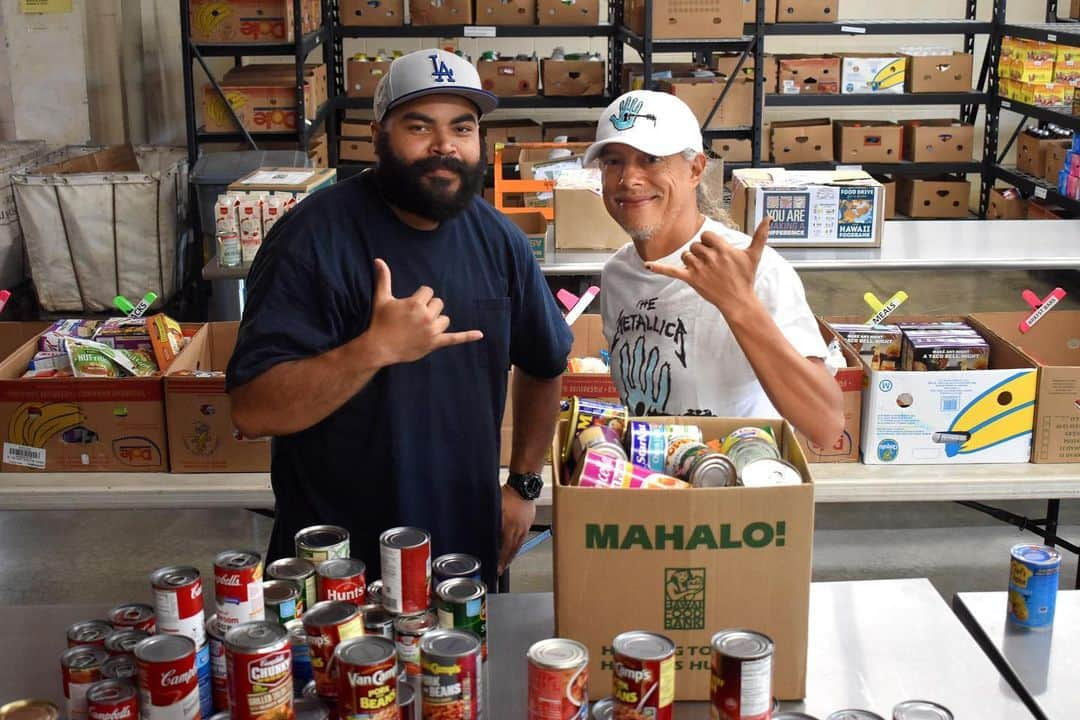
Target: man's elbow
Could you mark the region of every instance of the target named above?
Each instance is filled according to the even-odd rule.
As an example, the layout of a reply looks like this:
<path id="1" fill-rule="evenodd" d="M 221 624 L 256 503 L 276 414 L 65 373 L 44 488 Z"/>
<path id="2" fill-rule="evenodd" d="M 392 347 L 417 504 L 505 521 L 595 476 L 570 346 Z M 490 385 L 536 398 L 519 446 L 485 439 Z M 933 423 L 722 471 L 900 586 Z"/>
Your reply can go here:
<path id="1" fill-rule="evenodd" d="M 264 426 L 258 414 L 252 406 L 253 404 L 247 397 L 247 393 L 238 390 L 230 393 L 231 403 L 231 419 L 234 426 L 244 437 L 251 438 L 263 437 L 270 434 L 269 429 Z"/>
<path id="2" fill-rule="evenodd" d="M 804 431 L 807 437 L 817 446 L 823 448 L 835 447 L 842 437 L 845 427 L 845 420 L 842 410 L 838 412 L 830 412 L 823 416 L 822 422 Z"/>

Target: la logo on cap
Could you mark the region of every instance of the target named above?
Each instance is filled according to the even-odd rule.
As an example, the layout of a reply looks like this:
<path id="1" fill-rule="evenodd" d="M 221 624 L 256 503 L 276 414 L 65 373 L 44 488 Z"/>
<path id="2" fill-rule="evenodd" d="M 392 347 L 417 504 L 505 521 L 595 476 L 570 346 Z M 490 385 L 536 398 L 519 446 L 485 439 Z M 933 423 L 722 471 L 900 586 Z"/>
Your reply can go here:
<path id="1" fill-rule="evenodd" d="M 618 131 L 625 131 L 631 129 L 639 118 L 643 118 L 652 120 L 655 127 L 657 119 L 655 115 L 649 114 L 641 114 L 644 104 L 643 100 L 639 98 L 630 96 L 623 99 L 620 103 L 618 113 L 610 115 L 609 119 L 613 126 Z"/>
<path id="2" fill-rule="evenodd" d="M 445 61 L 439 59 L 439 55 L 433 54 L 429 56 L 433 68 L 432 77 L 435 82 L 443 82 L 456 83 L 453 70 L 448 67 Z"/>

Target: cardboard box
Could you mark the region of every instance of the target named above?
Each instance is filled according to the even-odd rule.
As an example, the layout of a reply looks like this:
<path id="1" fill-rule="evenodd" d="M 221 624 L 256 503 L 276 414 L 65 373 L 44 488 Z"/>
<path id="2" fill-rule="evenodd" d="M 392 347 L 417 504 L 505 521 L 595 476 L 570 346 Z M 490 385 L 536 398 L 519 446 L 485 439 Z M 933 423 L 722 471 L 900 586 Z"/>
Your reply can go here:
<path id="1" fill-rule="evenodd" d="M 777 59 L 778 63 L 778 84 L 775 91 L 781 94 L 840 94 L 841 60 L 838 56 L 779 55 Z"/>
<path id="2" fill-rule="evenodd" d="M 555 60 L 549 58 L 541 60 L 541 69 L 543 81 L 543 95 L 548 96 L 569 96 L 573 97 L 603 95 L 606 85 L 605 62 L 583 60 L 579 61 Z"/>
<path id="3" fill-rule="evenodd" d="M 775 23 L 777 15 L 777 4 L 772 0 L 742 0 L 743 10 L 743 24 L 750 24 L 756 23 L 757 13 L 757 6 L 760 1 L 764 6 L 764 23 Z"/>
<path id="4" fill-rule="evenodd" d="M 990 194 L 986 216 L 988 220 L 1006 219 L 1023 219 L 1027 217 L 1027 202 L 1016 188 L 992 188 Z"/>
<path id="5" fill-rule="evenodd" d="M 230 0 L 226 3 L 216 0 L 190 0 L 190 24 L 191 40 L 197 43 L 292 43 L 294 39 L 294 29 L 293 0 Z M 302 30 L 305 34 L 315 31 L 321 23 L 320 0 L 303 0 L 301 7 Z"/>
<path id="6" fill-rule="evenodd" d="M 1080 19 L 1080 0 L 1071 0 L 1069 15 L 1070 18 L 1075 19 Z"/>
<path id="7" fill-rule="evenodd" d="M 975 133 L 973 125 L 957 120 L 945 119 L 902 120 L 904 160 L 918 162 L 972 162 L 975 142 Z"/>
<path id="8" fill-rule="evenodd" d="M 1029 198 L 1027 205 L 1027 219 L 1065 219 L 1072 218 L 1073 214 L 1059 205 L 1054 204 L 1034 198 Z"/>
<path id="9" fill-rule="evenodd" d="M 778 0 L 776 22 L 832 22 L 837 20 L 839 0 Z"/>
<path id="10" fill-rule="evenodd" d="M 537 25 L 537 0 L 476 0 L 476 24 L 481 25 Z"/>
<path id="11" fill-rule="evenodd" d="M 296 130 L 299 123 L 294 68 L 289 65 L 288 75 L 277 64 L 267 65 L 254 65 L 227 72 L 220 82 L 221 88 L 244 128 L 254 133 Z M 234 132 L 238 130 L 222 98 L 211 85 L 203 87 L 202 116 L 203 130 L 207 132 Z M 327 99 L 326 65 L 307 65 L 303 94 L 306 118 L 313 119 Z"/>
<path id="12" fill-rule="evenodd" d="M 230 191 L 270 191 L 300 193 L 310 193 L 334 183 L 336 179 L 336 169 L 332 168 L 327 169 L 274 167 L 258 169 L 229 184 L 227 188 Z"/>
<path id="13" fill-rule="evenodd" d="M 223 74 L 221 82 L 222 86 L 248 86 L 253 87 L 280 86 L 295 89 L 296 79 L 296 69 L 294 63 L 259 63 L 234 67 Z M 320 63 L 309 63 L 304 66 L 305 94 L 311 88 L 311 100 L 308 115 L 313 116 L 316 110 L 328 101 L 327 65 Z"/>
<path id="14" fill-rule="evenodd" d="M 1040 138 L 1022 131 L 1017 138 L 1016 162 L 1017 170 L 1040 178 L 1046 175 L 1046 161 L 1048 148 L 1055 144 L 1063 144 L 1061 140 L 1054 138 Z"/>
<path id="15" fill-rule="evenodd" d="M 571 121 L 546 121 L 543 123 L 542 136 L 543 142 L 555 142 L 557 137 L 565 137 L 567 142 L 595 142 L 597 124 L 593 122 Z"/>
<path id="16" fill-rule="evenodd" d="M 389 70 L 391 61 L 363 61 L 351 58 L 347 62 L 347 78 L 346 95 L 350 97 L 373 97 L 378 83 Z"/>
<path id="17" fill-rule="evenodd" d="M 888 121 L 836 120 L 833 124 L 835 156 L 838 162 L 846 164 L 877 163 L 896 163 L 901 161 L 903 130 L 899 125 Z"/>
<path id="18" fill-rule="evenodd" d="M 713 139 L 711 145 L 711 149 L 714 155 L 728 163 L 739 162 L 752 162 L 752 140 Z"/>
<path id="19" fill-rule="evenodd" d="M 559 250 L 616 250 L 631 241 L 628 235 L 608 213 L 601 196 L 589 190 L 556 187 L 554 191 L 554 205 L 555 217 L 554 221 L 555 247 Z"/>
<path id="20" fill-rule="evenodd" d="M 933 179 L 916 179 L 900 177 L 898 181 L 897 194 L 897 208 L 901 212 L 911 218 L 967 218 L 969 213 L 970 182 L 966 180 L 958 180 L 949 178 Z"/>
<path id="21" fill-rule="evenodd" d="M 659 83 L 659 90 L 673 94 L 682 99 L 692 110 L 703 128 L 716 103 L 728 82 L 725 78 L 677 78 Z M 706 129 L 743 126 L 751 125 L 753 118 L 753 82 L 742 78 L 734 80 L 730 89 L 713 115 Z"/>
<path id="22" fill-rule="evenodd" d="M 897 216 L 896 209 L 896 179 L 885 175 L 873 175 L 874 179 L 882 185 L 884 197 L 884 207 L 883 216 L 885 220 L 893 219 Z"/>
<path id="23" fill-rule="evenodd" d="M 1022 463 L 1029 460 L 1037 376 L 1034 362 L 996 336 L 986 335 L 990 346 L 990 370 L 916 371 L 875 371 L 863 366 L 867 378 L 863 400 L 862 439 L 862 459 L 865 464 L 943 464 Z M 895 322 L 962 318 L 905 317 L 891 320 Z"/>
<path id="24" fill-rule="evenodd" d="M 412 25 L 468 25 L 473 24 L 473 5 L 472 0 L 409 0 L 409 8 Z"/>
<path id="25" fill-rule="evenodd" d="M 842 392 L 843 406 L 845 421 L 844 428 L 841 435 L 834 444 L 828 447 L 819 447 L 807 438 L 803 433 L 796 431 L 795 435 L 808 461 L 815 463 L 846 463 L 859 461 L 863 369 L 859 356 L 847 345 L 841 343 L 841 349 L 847 362 L 847 367 L 839 370 L 834 377 Z M 822 336 L 827 344 L 836 339 L 836 334 L 831 330 L 826 322 L 819 318 L 818 323 Z"/>
<path id="26" fill-rule="evenodd" d="M 716 439 L 749 424 L 771 428 L 784 456 L 803 473 L 802 485 L 768 488 L 735 487 L 657 491 L 585 488 L 560 485 L 563 473 L 556 467 L 553 499 L 555 635 L 580 641 L 589 648 L 590 697 L 611 695 L 611 641 L 620 631 L 639 629 L 663 633 L 676 643 L 675 699 L 704 700 L 709 697 L 710 678 L 709 647 L 712 635 L 723 628 L 748 627 L 768 634 L 775 643 L 772 671 L 773 694 L 780 699 L 797 699 L 805 696 L 809 586 L 811 575 L 814 508 L 812 477 L 790 426 L 781 421 L 687 417 L 648 420 L 699 425 L 707 439 Z M 669 596 L 669 586 L 688 576 L 702 588 L 696 592 Z"/>
<path id="27" fill-rule="evenodd" d="M 826 118 L 804 120 L 774 121 L 770 128 L 770 145 L 772 161 L 781 165 L 829 161 L 833 160 L 833 134 L 830 120 Z"/>
<path id="28" fill-rule="evenodd" d="M 1062 140 L 1058 141 L 1051 141 L 1045 147 L 1045 169 L 1043 174 L 1043 178 L 1052 185 L 1056 186 L 1058 182 L 1058 176 L 1060 172 L 1064 167 L 1066 155 L 1072 148 L 1072 143 L 1068 140 Z"/>
<path id="29" fill-rule="evenodd" d="M 531 212 L 511 213 L 505 215 L 525 234 L 530 243 L 534 258 L 542 264 L 546 259 L 545 240 L 549 224 L 541 211 L 532 211 Z"/>
<path id="30" fill-rule="evenodd" d="M 509 59 L 490 61 L 478 61 L 476 65 L 483 88 L 501 97 L 508 96 L 536 96 L 539 91 L 539 68 L 536 60 L 521 61 Z"/>
<path id="31" fill-rule="evenodd" d="M 373 141 L 369 131 L 367 136 L 360 136 L 342 137 L 339 141 L 339 151 L 338 158 L 342 161 L 373 163 L 377 162 Z"/>
<path id="32" fill-rule="evenodd" d="M 912 93 L 960 92 L 967 92 L 972 89 L 973 71 L 973 56 L 963 52 L 955 52 L 949 55 L 923 56 L 902 55 L 907 58 L 906 81 L 907 92 Z"/>
<path id="33" fill-rule="evenodd" d="M 6 359 L 9 355 L 30 339 L 35 337 L 52 325 L 51 323 L 34 321 L 30 322 L 5 321 L 0 323 L 0 360 Z"/>
<path id="34" fill-rule="evenodd" d="M 599 21 L 599 0 L 572 0 L 568 3 L 563 0 L 538 0 L 537 18 L 540 25 L 597 25 Z"/>
<path id="35" fill-rule="evenodd" d="M 726 77 L 733 77 L 741 55 L 739 52 L 715 52 L 710 57 L 710 69 Z M 763 65 L 763 81 L 765 92 L 771 92 L 777 87 L 778 67 L 778 56 L 766 54 L 764 58 Z M 755 79 L 755 61 L 753 55 L 748 55 L 739 70 L 739 76 L 751 80 Z"/>
<path id="36" fill-rule="evenodd" d="M 404 25 L 404 0 L 339 0 L 341 24 L 345 26 L 366 26 L 389 27 Z"/>
<path id="37" fill-rule="evenodd" d="M 658 82 L 678 77 L 690 77 L 699 66 L 692 62 L 653 62 L 652 67 L 653 79 Z M 624 62 L 621 69 L 621 87 L 624 91 L 644 89 L 644 64 L 635 62 Z"/>
<path id="38" fill-rule="evenodd" d="M 481 125 L 487 147 L 487 154 L 489 163 L 494 162 L 496 143 L 508 144 L 513 143 L 538 142 L 543 141 L 541 126 L 534 121 L 526 119 L 517 120 L 482 121 Z M 503 162 L 517 162 L 521 151 L 517 146 L 510 146 L 503 149 Z"/>
<path id="39" fill-rule="evenodd" d="M 904 94 L 906 71 L 905 59 L 894 55 L 845 53 L 841 60 L 841 94 Z"/>
<path id="40" fill-rule="evenodd" d="M 312 167 L 323 169 L 329 168 L 329 152 L 326 133 L 321 133 L 311 139 L 307 150 L 307 154 L 312 163 Z"/>
<path id="41" fill-rule="evenodd" d="M 714 0 L 688 3 L 683 0 L 652 0 L 652 38 L 657 39 L 707 39 L 740 38 L 743 33 L 743 0 Z M 626 0 L 624 7 L 624 19 L 631 30 L 639 35 L 643 35 L 645 31 L 645 0 Z"/>
<path id="42" fill-rule="evenodd" d="M 239 322 L 213 322 L 203 326 L 173 362 L 165 376 L 164 382 L 169 451 L 172 472 L 181 473 L 207 472 L 268 472 L 270 468 L 270 438 L 245 439 L 231 422 L 231 399 L 225 390 L 225 377 L 195 377 L 192 372 L 220 371 L 224 373 L 235 346 Z"/>

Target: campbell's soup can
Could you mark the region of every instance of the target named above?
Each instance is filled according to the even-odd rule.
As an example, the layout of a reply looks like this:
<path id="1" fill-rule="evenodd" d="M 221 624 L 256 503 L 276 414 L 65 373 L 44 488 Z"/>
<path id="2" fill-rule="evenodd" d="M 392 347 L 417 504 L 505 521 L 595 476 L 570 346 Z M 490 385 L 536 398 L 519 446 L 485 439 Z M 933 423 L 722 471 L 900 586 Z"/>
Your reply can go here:
<path id="1" fill-rule="evenodd" d="M 210 659 L 211 681 L 211 695 L 213 707 L 216 713 L 229 710 L 227 662 L 224 641 L 224 634 L 217 622 L 216 615 L 212 615 L 206 622 L 206 632 L 208 639 L 208 648 Z"/>
<path id="2" fill-rule="evenodd" d="M 102 669 L 109 657 L 106 651 L 101 647 L 90 645 L 84 645 L 67 649 L 60 656 L 63 679 L 64 694 L 67 701 L 67 716 L 69 720 L 86 720 L 88 711 L 86 695 L 90 686 L 102 679 Z"/>
<path id="3" fill-rule="evenodd" d="M 190 638 L 198 648 L 205 644 L 205 624 L 203 608 L 203 590 L 199 572 L 196 568 L 188 566 L 172 566 L 156 570 L 151 576 L 158 633 L 172 635 L 180 635 Z"/>
<path id="4" fill-rule="evenodd" d="M 615 717 L 634 717 L 627 712 L 634 712 L 655 720 L 672 720 L 674 716 L 675 676 L 675 644 L 668 638 L 658 634 L 642 631 L 631 631 L 616 636 L 613 641 L 613 681 L 615 704 Z"/>
<path id="5" fill-rule="evenodd" d="M 484 705 L 483 664 L 480 639 L 468 631 L 440 629 L 427 633 L 420 641 L 422 675 L 421 682 L 421 717 L 426 719 L 445 718 L 455 718 L 459 720 L 477 720 L 483 717 Z"/>
<path id="6" fill-rule="evenodd" d="M 138 690 L 130 681 L 105 679 L 91 685 L 87 692 L 88 716 L 89 720 L 139 720 Z"/>
<path id="7" fill-rule="evenodd" d="M 1007 620 L 1014 625 L 1031 629 L 1048 628 L 1053 624 L 1059 580 L 1061 553 L 1053 547 L 1035 544 L 1016 544 L 1011 549 L 1010 574 L 1008 589 L 1008 601 Z"/>
<path id="8" fill-rule="evenodd" d="M 297 619 L 286 623 L 285 627 L 289 633 L 292 652 L 294 697 L 301 697 L 303 688 L 314 679 L 311 661 L 311 655 L 307 635 L 304 629 L 302 620 Z"/>
<path id="9" fill-rule="evenodd" d="M 589 657 L 587 648 L 577 641 L 561 638 L 551 638 L 534 643 L 527 652 L 528 666 L 528 720 L 589 720 L 589 706 L 587 690 Z"/>
<path id="10" fill-rule="evenodd" d="M 354 604 L 342 601 L 324 601 L 317 604 L 303 615 L 302 621 L 311 655 L 311 663 L 318 695 L 322 697 L 332 699 L 337 697 L 338 687 L 337 665 L 333 661 L 334 651 L 341 642 L 364 635 L 363 619 L 359 608 Z"/>
<path id="11" fill-rule="evenodd" d="M 295 717 L 291 651 L 288 631 L 280 624 L 269 621 L 254 621 L 237 626 L 226 633 L 224 639 L 229 680 L 230 713 L 233 720 L 291 720 Z"/>
<path id="12" fill-rule="evenodd" d="M 382 637 L 365 636 L 351 639 L 340 644 L 335 651 L 339 679 L 338 710 L 341 717 L 351 720 L 389 720 L 399 716 L 397 708 L 398 666 L 395 646 L 393 642 Z"/>
<path id="13" fill-rule="evenodd" d="M 487 589 L 483 582 L 466 578 L 455 578 L 439 584 L 436 589 L 437 606 L 439 626 L 445 629 L 467 630 L 480 637 L 482 645 L 482 658 L 487 659 L 486 627 L 487 613 Z"/>
<path id="14" fill-rule="evenodd" d="M 382 605 L 393 614 L 416 614 L 428 608 L 431 592 L 431 552 L 430 537 L 426 531 L 410 527 L 399 527 L 385 531 L 380 537 L 380 550 L 383 587 Z"/>
<path id="15" fill-rule="evenodd" d="M 226 550 L 218 554 L 214 560 L 215 588 L 218 624 L 225 631 L 242 623 L 263 620 L 265 616 L 263 597 L 263 572 L 261 556 L 257 553 L 249 551 Z"/>
<path id="16" fill-rule="evenodd" d="M 107 619 L 115 629 L 132 628 L 139 630 L 151 635 L 156 634 L 156 621 L 153 607 L 143 603 L 125 603 L 114 607 L 107 613 Z"/>
<path id="17" fill-rule="evenodd" d="M 132 655 L 122 655 L 110 657 L 102 666 L 101 671 L 101 675 L 103 679 L 109 679 L 128 680 L 135 684 L 138 682 L 138 665 L 133 653 Z"/>
<path id="18" fill-rule="evenodd" d="M 106 651 L 110 656 L 133 655 L 135 646 L 143 639 L 151 635 L 135 628 L 125 628 L 118 630 L 114 630 L 105 637 L 104 647 Z"/>
<path id="19" fill-rule="evenodd" d="M 711 664 L 710 695 L 712 720 L 769 720 L 773 706 L 772 695 L 772 664 L 774 644 L 770 637 L 758 632 L 747 630 L 725 630 L 714 635 L 711 641 Z"/>
<path id="20" fill-rule="evenodd" d="M 139 668 L 140 707 L 142 720 L 198 720 L 201 716 L 195 642 L 185 635 L 156 635 L 145 639 L 136 646 L 135 655 Z"/>
<path id="21" fill-rule="evenodd" d="M 438 628 L 439 624 L 437 616 L 434 611 L 429 610 L 415 615 L 405 615 L 397 616 L 394 621 L 395 642 L 399 660 L 407 676 L 412 679 L 419 678 L 421 674 L 419 642 L 424 635 Z"/>
<path id="22" fill-rule="evenodd" d="M 295 558 L 282 558 L 271 563 L 266 567 L 266 576 L 270 579 L 283 580 L 293 582 L 302 593 L 305 608 L 311 608 L 319 600 L 317 591 L 316 572 L 315 566 L 310 560 Z"/>
<path id="23" fill-rule="evenodd" d="M 597 487 L 631 489 L 684 489 L 690 487 L 688 483 L 677 478 L 654 472 L 648 468 L 625 461 L 590 449 L 583 456 L 571 480 L 571 484 L 581 487 Z"/>
<path id="24" fill-rule="evenodd" d="M 68 648 L 86 645 L 104 647 L 106 637 L 113 632 L 113 627 L 109 622 L 102 620 L 90 620 L 73 623 L 66 630 Z"/>
<path id="25" fill-rule="evenodd" d="M 317 525 L 302 529 L 294 537 L 296 556 L 311 562 L 317 567 L 326 560 L 338 558 L 346 558 L 350 556 L 349 532 L 342 527 L 330 525 Z"/>
<path id="26" fill-rule="evenodd" d="M 475 580 L 482 580 L 480 560 L 471 555 L 463 553 L 448 553 L 435 558 L 432 563 L 433 580 L 436 586 L 443 581 L 455 578 L 469 578 Z"/>
<path id="27" fill-rule="evenodd" d="M 590 426 L 603 425 L 611 428 L 620 440 L 626 432 L 629 416 L 628 409 L 622 405 L 584 398 L 574 396 L 570 402 L 569 419 L 567 426 L 567 433 L 563 443 L 562 462 L 570 462 L 574 441 L 578 434 Z"/>
<path id="28" fill-rule="evenodd" d="M 317 582 L 318 600 L 338 600 L 350 602 L 359 606 L 366 604 L 367 586 L 365 576 L 366 569 L 365 565 L 361 560 L 350 558 L 339 558 L 325 561 L 317 568 Z"/>

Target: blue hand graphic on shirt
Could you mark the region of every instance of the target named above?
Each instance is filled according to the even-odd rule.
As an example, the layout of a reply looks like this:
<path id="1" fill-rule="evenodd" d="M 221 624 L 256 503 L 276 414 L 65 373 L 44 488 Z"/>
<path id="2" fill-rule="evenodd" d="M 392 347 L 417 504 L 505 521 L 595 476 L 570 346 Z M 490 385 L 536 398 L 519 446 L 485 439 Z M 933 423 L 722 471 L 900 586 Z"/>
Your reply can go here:
<path id="1" fill-rule="evenodd" d="M 628 343 L 623 343 L 620 349 L 620 373 L 622 377 L 624 392 L 623 400 L 633 416 L 658 415 L 666 414 L 668 401 L 671 393 L 671 368 L 668 362 L 660 363 L 660 353 L 657 347 L 652 348 L 646 353 L 645 338 L 637 338 L 632 352 Z"/>
<path id="2" fill-rule="evenodd" d="M 641 99 L 633 97 L 629 97 L 620 102 L 618 115 L 613 114 L 608 117 L 616 130 L 623 131 L 630 129 L 635 124 L 638 114 L 644 105 Z"/>

